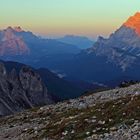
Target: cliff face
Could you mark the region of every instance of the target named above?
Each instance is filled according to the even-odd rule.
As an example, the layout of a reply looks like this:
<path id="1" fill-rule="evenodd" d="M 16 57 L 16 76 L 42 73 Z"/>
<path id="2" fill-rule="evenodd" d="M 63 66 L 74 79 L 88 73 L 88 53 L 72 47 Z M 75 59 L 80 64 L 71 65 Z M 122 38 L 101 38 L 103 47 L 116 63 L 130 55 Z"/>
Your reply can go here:
<path id="1" fill-rule="evenodd" d="M 5 67 L 1 62 L 0 67 L 0 114 L 1 116 L 6 115 L 8 115 L 15 112 L 21 111 L 25 109 L 34 107 L 35 106 L 39 106 L 47 104 L 53 103 L 48 94 L 46 86 L 43 84 L 41 79 L 39 75 L 29 67 L 25 66 L 20 70 L 19 74 L 17 74 L 15 69 L 14 69 L 9 73 L 8 74 Z"/>
<path id="2" fill-rule="evenodd" d="M 135 15 L 130 17 L 124 24 L 124 26 L 128 27 L 129 28 L 134 29 L 137 34 L 140 35 L 140 14 L 138 11 Z"/>
<path id="3" fill-rule="evenodd" d="M 20 37 L 15 34 L 16 32 L 20 32 L 21 30 L 18 28 L 12 29 L 14 28 L 9 27 L 8 28 L 0 32 L 0 56 L 13 55 L 28 55 L 30 52 L 30 50 L 27 45 L 24 41 L 22 37 Z"/>

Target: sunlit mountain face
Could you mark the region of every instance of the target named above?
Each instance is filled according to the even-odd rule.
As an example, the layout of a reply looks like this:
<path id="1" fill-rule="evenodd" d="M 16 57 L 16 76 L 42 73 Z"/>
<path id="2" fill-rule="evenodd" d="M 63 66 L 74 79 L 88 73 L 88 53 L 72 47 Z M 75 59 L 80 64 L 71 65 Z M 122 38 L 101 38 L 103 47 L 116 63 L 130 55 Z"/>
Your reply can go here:
<path id="1" fill-rule="evenodd" d="M 22 37 L 21 36 L 17 36 L 16 33 L 17 32 L 22 32 L 21 28 L 19 27 L 14 28 L 10 27 L 8 27 L 8 28 L 0 32 L 0 54 L 1 56 L 10 55 L 29 55 L 30 51 L 30 50 L 27 45 L 24 41 Z"/>
<path id="2" fill-rule="evenodd" d="M 134 29 L 137 34 L 140 35 L 140 12 L 137 12 L 134 16 L 130 17 L 124 24 L 125 27 L 126 25 L 126 27 Z"/>

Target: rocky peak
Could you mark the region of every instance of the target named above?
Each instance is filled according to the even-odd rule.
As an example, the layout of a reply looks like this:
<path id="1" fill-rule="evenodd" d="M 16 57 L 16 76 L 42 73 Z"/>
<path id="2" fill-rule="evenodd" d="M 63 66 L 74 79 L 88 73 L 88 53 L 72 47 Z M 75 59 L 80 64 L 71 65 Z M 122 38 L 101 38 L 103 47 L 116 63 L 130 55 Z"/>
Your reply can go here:
<path id="1" fill-rule="evenodd" d="M 25 66 L 21 69 L 19 73 L 18 74 L 14 68 L 10 73 L 6 73 L 6 69 L 3 63 L 0 63 L 0 115 L 8 115 L 15 112 L 24 110 L 25 109 L 43 105 L 53 103 L 52 100 L 48 94 L 47 87 L 43 83 L 39 75 L 33 70 L 29 67 Z"/>
<path id="2" fill-rule="evenodd" d="M 140 35 L 140 12 L 137 12 L 135 15 L 130 17 L 124 24 L 124 26 L 134 29 L 137 34 Z"/>
<path id="3" fill-rule="evenodd" d="M 22 32 L 23 31 L 21 27 L 19 26 L 15 27 L 14 26 L 14 30 L 17 32 Z"/>
<path id="4" fill-rule="evenodd" d="M 2 41 L 10 40 L 16 38 L 16 37 L 13 32 L 14 31 L 12 27 L 8 27 L 7 29 L 3 30 L 3 36 Z"/>
<path id="5" fill-rule="evenodd" d="M 28 47 L 26 43 L 23 39 L 22 37 L 17 35 L 16 32 L 19 32 L 23 30 L 19 27 L 14 28 L 10 27 L 8 27 L 8 28 L 0 32 L 1 35 L 0 40 L 0 55 L 2 56 L 9 55 L 7 56 L 12 55 L 28 55 L 30 53 L 30 49 Z"/>
<path id="6" fill-rule="evenodd" d="M 5 29 L 3 30 L 5 31 L 9 31 L 14 32 L 12 31 L 18 32 L 22 32 L 23 31 L 21 27 L 19 26 L 17 26 L 13 27 L 9 26 Z"/>
<path id="7" fill-rule="evenodd" d="M 7 30 L 11 31 L 9 30 L 13 31 L 13 28 L 10 26 L 9 26 L 4 30 L 9 31 Z"/>

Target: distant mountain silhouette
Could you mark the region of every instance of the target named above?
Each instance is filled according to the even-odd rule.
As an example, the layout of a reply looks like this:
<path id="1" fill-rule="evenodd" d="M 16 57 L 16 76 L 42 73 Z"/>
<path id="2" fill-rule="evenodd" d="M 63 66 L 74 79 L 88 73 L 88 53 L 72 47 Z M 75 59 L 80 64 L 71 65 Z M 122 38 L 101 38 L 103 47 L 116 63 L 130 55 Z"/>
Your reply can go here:
<path id="1" fill-rule="evenodd" d="M 81 49 L 86 49 L 92 47 L 94 43 L 95 42 L 86 37 L 82 36 L 68 35 L 67 35 L 63 37 L 58 39 L 57 40 L 62 42 L 74 45 Z"/>

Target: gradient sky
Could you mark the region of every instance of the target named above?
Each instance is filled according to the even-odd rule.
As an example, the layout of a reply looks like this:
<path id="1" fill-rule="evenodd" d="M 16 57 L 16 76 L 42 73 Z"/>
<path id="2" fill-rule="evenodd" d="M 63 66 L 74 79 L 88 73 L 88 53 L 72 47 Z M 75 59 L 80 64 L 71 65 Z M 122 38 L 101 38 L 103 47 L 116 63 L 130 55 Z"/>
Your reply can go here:
<path id="1" fill-rule="evenodd" d="M 108 36 L 112 32 L 118 28 L 128 17 L 134 14 L 138 11 L 140 11 L 140 0 L 0 0 L 0 29 L 6 28 L 8 26 L 21 26 L 24 30 L 29 30 L 41 35 L 52 36 L 57 35 L 55 36 L 60 36 L 66 34 L 84 35 L 92 37 L 95 37 L 99 35 Z"/>

